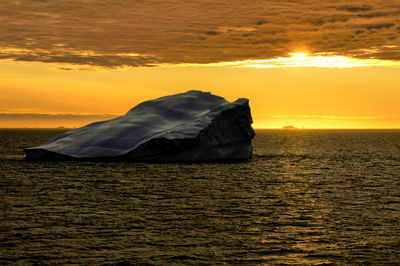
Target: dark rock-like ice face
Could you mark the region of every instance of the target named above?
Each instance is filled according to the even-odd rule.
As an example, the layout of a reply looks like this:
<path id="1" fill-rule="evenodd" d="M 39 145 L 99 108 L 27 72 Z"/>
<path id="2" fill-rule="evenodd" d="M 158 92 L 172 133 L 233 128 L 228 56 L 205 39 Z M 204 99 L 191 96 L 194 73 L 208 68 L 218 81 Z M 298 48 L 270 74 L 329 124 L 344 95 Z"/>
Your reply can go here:
<path id="1" fill-rule="evenodd" d="M 144 102 L 136 106 L 123 116 L 105 121 L 93 123 L 83 127 L 72 130 L 55 138 L 40 146 L 25 149 L 26 159 L 83 159 L 116 158 L 147 161 L 202 161 L 240 159 L 249 159 L 252 155 L 251 140 L 255 134 L 251 126 L 252 120 L 250 110 L 247 99 L 241 98 L 234 102 L 228 102 L 224 98 L 200 91 L 187 91 L 189 92 L 164 97 Z"/>

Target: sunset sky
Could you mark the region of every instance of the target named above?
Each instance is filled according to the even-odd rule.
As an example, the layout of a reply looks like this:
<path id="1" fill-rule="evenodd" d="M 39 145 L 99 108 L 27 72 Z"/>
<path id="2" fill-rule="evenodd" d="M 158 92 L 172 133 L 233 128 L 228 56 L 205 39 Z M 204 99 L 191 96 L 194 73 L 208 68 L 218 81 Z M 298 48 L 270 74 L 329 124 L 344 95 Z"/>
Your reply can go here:
<path id="1" fill-rule="evenodd" d="M 75 127 L 123 114 L 142 101 L 194 89 L 208 91 L 231 100 L 241 97 L 249 98 L 255 128 L 279 128 L 290 125 L 300 128 L 400 128 L 400 0 L 309 1 L 299 0 L 268 1 L 174 0 L 139 0 L 129 1 L 107 0 L 72 0 L 66 1 L 0 0 L 0 127 Z"/>

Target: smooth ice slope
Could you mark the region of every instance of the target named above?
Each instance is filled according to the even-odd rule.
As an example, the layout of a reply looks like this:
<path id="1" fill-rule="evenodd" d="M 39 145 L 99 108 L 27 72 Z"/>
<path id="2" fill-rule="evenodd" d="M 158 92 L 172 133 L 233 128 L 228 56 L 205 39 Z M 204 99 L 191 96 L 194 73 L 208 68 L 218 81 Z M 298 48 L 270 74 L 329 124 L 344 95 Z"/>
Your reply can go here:
<path id="1" fill-rule="evenodd" d="M 187 91 L 189 92 L 164 97 L 144 102 L 136 106 L 123 116 L 105 121 L 93 123 L 58 136 L 43 145 L 25 149 L 26 159 L 31 160 L 40 159 L 79 159 L 112 158 L 147 161 L 201 161 L 239 159 L 247 159 L 252 157 L 251 140 L 255 134 L 251 126 L 252 121 L 248 99 L 241 98 L 233 102 L 228 102 L 224 98 L 200 91 Z"/>

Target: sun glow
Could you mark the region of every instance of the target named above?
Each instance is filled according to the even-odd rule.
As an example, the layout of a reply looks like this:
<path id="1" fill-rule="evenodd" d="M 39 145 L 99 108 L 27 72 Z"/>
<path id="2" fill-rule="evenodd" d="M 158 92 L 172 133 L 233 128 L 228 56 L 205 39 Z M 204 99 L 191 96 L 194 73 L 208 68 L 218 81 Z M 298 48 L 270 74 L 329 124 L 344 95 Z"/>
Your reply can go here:
<path id="1" fill-rule="evenodd" d="M 0 60 L 0 127 L 76 127 L 91 122 L 105 120 L 101 117 L 95 118 L 85 114 L 112 114 L 121 115 L 140 102 L 166 95 L 192 90 L 210 91 L 231 101 L 241 97 L 249 98 L 255 128 L 280 128 L 290 125 L 300 128 L 399 128 L 400 122 L 399 91 L 399 64 L 395 67 L 380 66 L 360 67 L 315 67 L 329 62 L 329 66 L 335 65 L 324 56 L 297 50 L 291 56 L 260 61 L 222 62 L 213 66 L 205 64 L 192 65 L 178 64 L 169 66 L 105 69 L 98 71 L 73 71 L 59 70 L 65 65 L 5 60 Z M 266 68 L 249 67 L 256 62 Z M 69 114 L 73 116 L 42 114 Z M 314 67 L 297 67 L 303 65 Z"/>
<path id="2" fill-rule="evenodd" d="M 239 67 L 269 68 L 276 67 L 313 67 L 336 68 L 349 68 L 354 67 L 377 66 L 400 66 L 400 62 L 393 61 L 389 60 L 369 59 L 359 59 L 343 56 L 332 55 L 324 53 L 314 54 L 316 55 L 310 55 L 306 53 L 299 52 L 295 53 L 290 53 L 290 57 L 280 57 L 271 59 L 259 60 L 249 60 L 238 62 L 231 63 Z"/>
<path id="3" fill-rule="evenodd" d="M 169 67 L 179 67 L 183 66 L 187 67 L 194 66 L 196 67 L 201 66 L 226 67 L 253 68 L 284 68 L 307 67 L 330 68 L 342 68 L 365 67 L 400 67 L 400 61 L 373 59 L 360 59 L 344 56 L 335 55 L 328 53 L 309 54 L 305 52 L 294 52 L 289 54 L 289 57 L 279 57 L 268 59 L 256 59 L 239 61 L 229 62 L 223 62 L 204 64 L 162 64 L 156 66 Z"/>

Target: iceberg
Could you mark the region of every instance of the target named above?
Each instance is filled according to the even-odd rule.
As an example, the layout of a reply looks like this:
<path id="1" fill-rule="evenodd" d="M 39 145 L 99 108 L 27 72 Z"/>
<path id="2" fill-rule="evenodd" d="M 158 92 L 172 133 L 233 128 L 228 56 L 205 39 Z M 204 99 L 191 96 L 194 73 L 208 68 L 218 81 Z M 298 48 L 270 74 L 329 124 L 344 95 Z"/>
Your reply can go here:
<path id="1" fill-rule="evenodd" d="M 234 102 L 230 102 L 219 96 L 206 92 L 192 90 L 187 92 L 142 102 L 122 116 L 110 120 L 93 123 L 67 132 L 54 138 L 42 145 L 25 149 L 25 156 L 26 160 L 116 159 L 120 160 L 165 162 L 184 161 L 189 161 L 243 160 L 252 158 L 252 149 L 251 142 L 256 133 L 251 126 L 252 120 L 248 99 L 240 98 Z"/>

